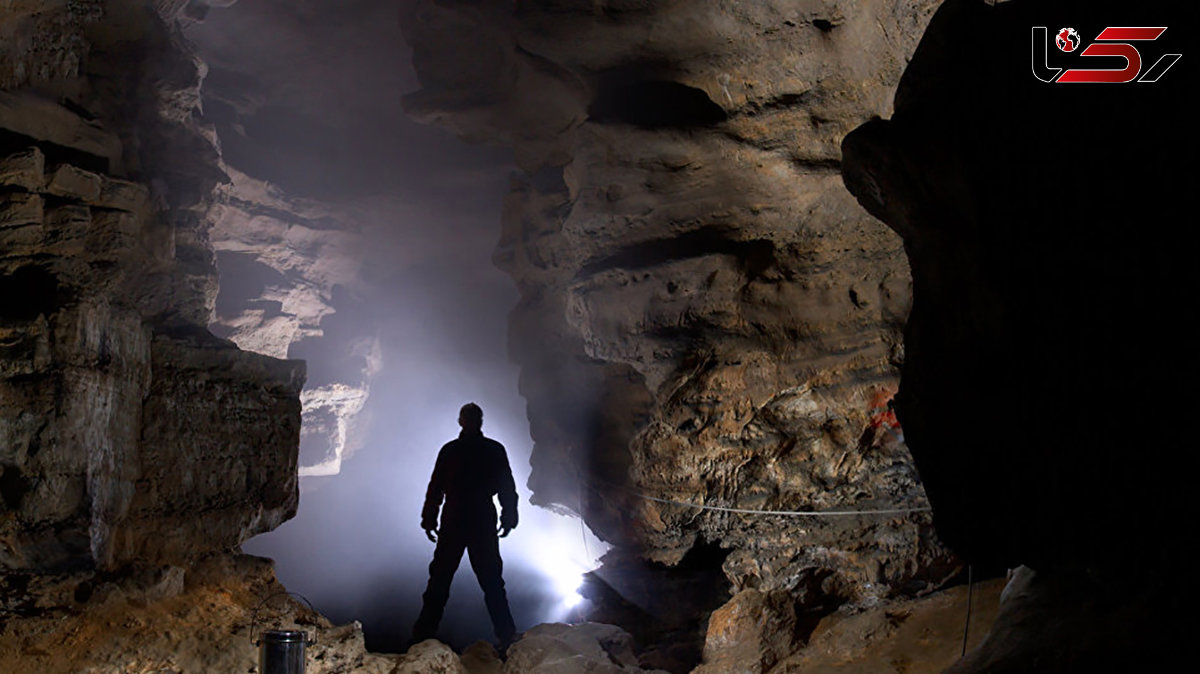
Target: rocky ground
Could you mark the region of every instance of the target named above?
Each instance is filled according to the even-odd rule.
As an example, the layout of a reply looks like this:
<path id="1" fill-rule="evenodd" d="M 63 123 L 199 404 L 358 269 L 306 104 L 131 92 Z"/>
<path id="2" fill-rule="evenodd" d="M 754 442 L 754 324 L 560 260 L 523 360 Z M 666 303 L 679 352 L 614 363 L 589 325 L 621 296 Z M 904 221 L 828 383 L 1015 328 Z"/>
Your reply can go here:
<path id="1" fill-rule="evenodd" d="M 5 618 L 0 621 L 0 671 L 51 674 L 144 674 L 245 673 L 257 671 L 258 652 L 251 635 L 266 629 L 303 629 L 316 643 L 307 648 L 307 671 L 316 674 L 555 674 L 658 671 L 641 657 L 632 636 L 616 626 L 597 623 L 539 625 L 525 632 L 502 659 L 490 644 L 479 642 L 458 654 L 435 639 L 417 644 L 402 654 L 367 653 L 359 624 L 335 626 L 294 598 L 275 580 L 269 560 L 254 557 L 218 555 L 201 560 L 188 568 L 168 566 L 137 576 L 70 574 L 35 579 L 9 575 L 4 579 Z M 840 672 L 916 674 L 939 672 L 959 657 L 966 613 L 965 586 L 921 598 L 857 611 L 841 610 L 806 626 L 800 621 L 782 623 L 755 618 L 761 607 L 744 602 L 715 615 L 710 626 L 710 650 L 696 674 L 744 672 Z M 996 616 L 1000 580 L 976 585 L 968 646 L 977 645 Z"/>
<path id="2" fill-rule="evenodd" d="M 65 576 L 41 580 L 42 588 L 25 587 L 33 601 L 19 607 L 21 618 L 0 621 L 0 669 L 11 672 L 144 673 L 252 672 L 257 668 L 258 650 L 251 639 L 252 626 L 260 636 L 263 629 L 300 629 L 315 637 L 317 644 L 308 649 L 308 672 L 369 672 L 381 674 L 395 671 L 397 657 L 365 653 L 361 629 L 355 624 L 336 627 L 289 595 L 275 579 L 269 560 L 244 556 L 219 556 L 200 561 L 189 568 L 165 567 L 143 578 L 92 576 Z M 20 580 L 11 576 L 4 580 L 9 597 L 21 592 L 13 586 Z"/>

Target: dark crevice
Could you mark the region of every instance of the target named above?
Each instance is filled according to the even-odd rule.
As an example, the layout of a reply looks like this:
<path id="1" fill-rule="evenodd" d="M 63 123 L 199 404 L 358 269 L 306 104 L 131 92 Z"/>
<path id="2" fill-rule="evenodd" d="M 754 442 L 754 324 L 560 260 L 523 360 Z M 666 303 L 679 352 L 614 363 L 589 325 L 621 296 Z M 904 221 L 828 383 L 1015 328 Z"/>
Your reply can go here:
<path id="1" fill-rule="evenodd" d="M 805 172 L 814 173 L 841 173 L 841 161 L 833 158 L 824 159 L 810 158 L 794 160 L 794 164 Z"/>
<path id="2" fill-rule="evenodd" d="M 0 158 L 25 151 L 33 147 L 39 148 L 45 157 L 45 165 L 48 169 L 61 164 L 68 164 L 87 171 L 105 174 L 110 173 L 110 162 L 107 158 L 31 137 L 5 129 L 0 129 Z"/>
<path id="3" fill-rule="evenodd" d="M 325 217 L 313 219 L 301 217 L 289 211 L 273 208 L 262 204 L 231 197 L 228 201 L 230 205 L 239 209 L 254 217 L 265 217 L 296 226 L 300 226 L 314 230 L 346 230 L 344 224 L 340 223 L 329 217 Z"/>
<path id="4" fill-rule="evenodd" d="M 715 544 L 699 543 L 692 548 L 677 565 L 669 566 L 643 560 L 633 555 L 609 552 L 599 569 L 585 575 L 580 593 L 594 603 L 587 617 L 591 620 L 620 625 L 632 635 L 641 654 L 639 659 L 643 667 L 685 673 L 700 663 L 709 614 L 730 599 L 729 584 L 721 567 L 729 552 Z"/>
<path id="5" fill-rule="evenodd" d="M 750 113 L 757 113 L 771 110 L 786 109 L 805 106 L 812 99 L 811 92 L 805 90 L 805 92 L 781 94 L 757 103 L 751 106 Z"/>
<path id="6" fill-rule="evenodd" d="M 727 115 L 722 108 L 711 100 L 703 90 L 668 80 L 643 80 L 630 83 L 626 82 L 601 85 L 598 93 L 587 110 L 591 121 L 603 124 L 628 124 L 644 128 L 684 128 L 710 126 L 727 120 Z"/>
<path id="7" fill-rule="evenodd" d="M 731 231 L 721 228 L 709 227 L 686 233 L 672 238 L 658 239 L 630 245 L 611 255 L 594 260 L 584 265 L 580 272 L 580 276 L 590 276 L 605 270 L 618 268 L 629 270 L 643 269 L 677 260 L 713 255 L 727 255 L 737 258 L 743 270 L 749 278 L 756 278 L 775 262 L 775 244 L 768 240 L 739 241 L 730 239 Z"/>
<path id="8" fill-rule="evenodd" d="M 20 509 L 26 495 L 30 490 L 32 486 L 17 467 L 9 465 L 0 469 L 0 498 L 8 511 L 16 511 Z"/>
<path id="9" fill-rule="evenodd" d="M 220 251 L 215 254 L 219 274 L 220 286 L 215 305 L 217 317 L 234 317 L 249 309 L 264 309 L 268 318 L 282 314 L 282 306 L 280 302 L 261 299 L 268 288 L 287 286 L 287 277 L 268 265 L 260 262 L 254 254 L 230 251 Z"/>
<path id="10" fill-rule="evenodd" d="M 543 166 L 534 173 L 526 176 L 525 181 L 537 192 L 543 194 L 551 194 L 563 192 L 567 192 L 568 188 L 565 182 L 563 169 L 559 166 Z"/>
<path id="11" fill-rule="evenodd" d="M 56 276 L 42 267 L 36 266 L 27 266 L 18 269 L 10 275 L 0 276 L 0 319 L 24 321 L 36 319 L 41 314 L 52 315 L 65 301 Z"/>

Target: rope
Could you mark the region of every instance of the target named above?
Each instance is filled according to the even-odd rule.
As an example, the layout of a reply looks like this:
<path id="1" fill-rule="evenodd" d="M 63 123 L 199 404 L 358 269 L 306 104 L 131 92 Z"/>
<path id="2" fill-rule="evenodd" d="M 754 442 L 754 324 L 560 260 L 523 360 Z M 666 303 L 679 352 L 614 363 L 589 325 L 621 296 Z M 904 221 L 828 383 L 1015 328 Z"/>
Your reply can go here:
<path id="1" fill-rule="evenodd" d="M 931 512 L 931 507 L 898 508 L 831 511 L 803 511 L 769 510 L 738 508 L 688 502 L 656 497 L 618 484 L 607 483 L 611 486 L 629 493 L 643 499 L 660 503 L 728 513 L 758 515 L 786 516 L 793 517 L 822 517 L 868 515 L 886 515 L 905 514 L 919 512 Z"/>

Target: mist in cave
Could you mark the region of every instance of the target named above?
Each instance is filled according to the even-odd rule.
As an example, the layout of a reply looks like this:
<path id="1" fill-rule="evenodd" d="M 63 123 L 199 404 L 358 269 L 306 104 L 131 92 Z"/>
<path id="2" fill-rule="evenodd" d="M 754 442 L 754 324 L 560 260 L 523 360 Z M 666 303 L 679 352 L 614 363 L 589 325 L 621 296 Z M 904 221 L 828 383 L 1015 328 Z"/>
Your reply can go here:
<path id="1" fill-rule="evenodd" d="M 422 500 L 438 448 L 457 435 L 456 415 L 461 404 L 474 401 L 484 409 L 484 433 L 505 445 L 518 487 L 520 524 L 500 545 L 509 600 L 519 631 L 541 622 L 578 617 L 584 601 L 576 592 L 581 574 L 593 568 L 604 547 L 577 519 L 530 505 L 527 488 L 531 443 L 515 368 L 506 356 L 507 314 L 518 298 L 512 282 L 490 262 L 500 227 L 497 218 L 512 168 L 506 153 L 466 145 L 440 130 L 415 123 L 402 113 L 400 95 L 417 87 L 393 4 L 360 0 L 341 3 L 270 0 L 213 9 L 188 33 L 211 68 L 206 85 L 206 114 L 214 120 L 228 163 L 293 195 L 338 203 L 355 202 L 368 211 L 362 275 L 368 282 L 356 292 L 339 288 L 330 302 L 337 310 L 320 323 L 325 337 L 292 344 L 287 356 L 308 361 L 308 388 L 373 372 L 359 437 L 350 439 L 351 456 L 333 476 L 302 478 L 299 511 L 294 519 L 242 546 L 246 552 L 275 559 L 278 578 L 336 623 L 361 620 L 371 651 L 402 651 L 418 612 L 434 547 L 419 527 Z M 482 594 L 464 555 L 438 637 L 458 647 L 493 636 Z M 277 279 L 238 253 L 218 252 L 222 280 L 217 312 L 230 311 Z M 372 364 L 331 351 L 329 345 L 371 333 L 379 338 Z"/>

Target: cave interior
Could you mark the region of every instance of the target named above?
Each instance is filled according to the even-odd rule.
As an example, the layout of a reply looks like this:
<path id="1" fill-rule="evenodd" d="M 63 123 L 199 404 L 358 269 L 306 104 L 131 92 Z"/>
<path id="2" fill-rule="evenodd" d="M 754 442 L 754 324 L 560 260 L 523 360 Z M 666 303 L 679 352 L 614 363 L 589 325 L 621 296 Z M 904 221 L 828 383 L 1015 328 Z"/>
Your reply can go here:
<path id="1" fill-rule="evenodd" d="M 303 631 L 307 671 L 321 673 L 820 672 L 1011 674 L 1183 671 L 1188 655 L 1194 459 L 1189 408 L 1200 363 L 1188 336 L 1200 291 L 1189 219 L 1197 125 L 1186 92 L 1196 89 L 1188 35 L 1197 7 L 1163 0 L 670 0 L 14 0 L 0 4 L 0 672 L 259 672 L 263 629 Z M 520 524 L 499 543 L 518 638 L 498 645 L 470 564 L 461 565 L 436 639 L 412 639 L 433 548 L 418 523 L 437 448 L 457 434 L 458 407 L 473 400 L 484 407 L 484 433 L 505 445 L 518 488 Z"/>

